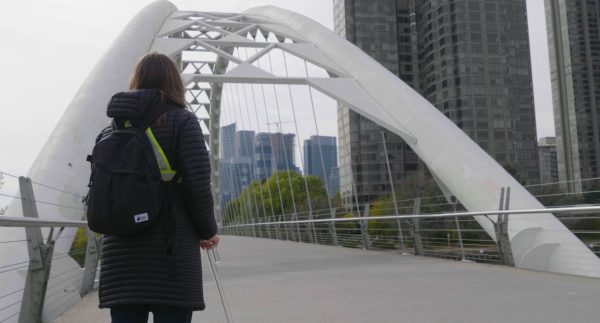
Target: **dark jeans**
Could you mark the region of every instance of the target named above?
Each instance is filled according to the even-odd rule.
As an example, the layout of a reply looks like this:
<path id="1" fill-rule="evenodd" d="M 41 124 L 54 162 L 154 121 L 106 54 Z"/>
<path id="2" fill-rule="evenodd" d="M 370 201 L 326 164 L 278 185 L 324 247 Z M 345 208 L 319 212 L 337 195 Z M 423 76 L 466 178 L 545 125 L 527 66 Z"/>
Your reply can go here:
<path id="1" fill-rule="evenodd" d="M 163 305 L 123 305 L 111 307 L 111 313 L 112 323 L 147 323 L 149 314 L 151 311 L 154 318 L 154 323 L 189 323 L 191 322 L 193 310 L 188 308 Z"/>

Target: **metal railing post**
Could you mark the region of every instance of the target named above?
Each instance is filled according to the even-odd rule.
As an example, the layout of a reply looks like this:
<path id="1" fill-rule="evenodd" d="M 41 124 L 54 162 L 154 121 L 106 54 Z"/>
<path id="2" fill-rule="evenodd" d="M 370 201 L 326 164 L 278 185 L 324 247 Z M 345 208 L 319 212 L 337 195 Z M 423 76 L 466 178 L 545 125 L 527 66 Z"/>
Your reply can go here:
<path id="1" fill-rule="evenodd" d="M 288 226 L 290 229 L 290 240 L 293 241 L 297 241 L 296 233 L 294 228 L 294 224 L 293 223 L 289 223 Z M 295 213 L 291 213 L 290 215 L 290 219 L 288 220 L 285 221 L 287 222 L 291 222 L 295 220 Z M 297 224 L 296 225 L 297 227 Z"/>
<path id="2" fill-rule="evenodd" d="M 499 214 L 496 221 L 494 225 L 499 251 L 503 264 L 514 267 L 514 261 L 508 233 L 508 222 L 509 214 Z M 510 205 L 510 187 L 506 187 L 506 191 L 503 187 L 501 190 L 501 195 L 499 205 L 499 210 L 504 211 L 508 210 Z"/>
<path id="3" fill-rule="evenodd" d="M 415 255 L 423 255 L 423 248 L 421 235 L 420 230 L 420 219 L 415 217 L 412 221 L 411 229 L 413 237 L 414 251 Z M 414 199 L 413 214 L 416 215 L 420 214 L 421 202 L 420 196 Z"/>
<path id="4" fill-rule="evenodd" d="M 368 228 L 369 208 L 369 204 L 366 204 L 364 209 L 363 218 L 368 219 L 359 222 L 363 243 L 363 247 L 366 251 L 366 249 L 371 249 L 371 245 L 369 237 Z"/>
<path id="5" fill-rule="evenodd" d="M 382 129 L 381 133 L 386 163 L 388 175 L 390 183 L 391 192 L 394 209 L 396 215 L 399 215 L 399 211 L 396 194 L 394 186 L 393 176 L 391 171 L 391 167 L 389 162 L 389 158 L 386 141 L 385 140 L 385 134 Z M 406 251 L 401 221 L 400 219 L 396 219 L 396 224 L 398 232 L 398 237 L 397 237 L 400 242 L 401 248 L 401 253 L 407 255 Z"/>
<path id="6" fill-rule="evenodd" d="M 272 222 L 275 223 L 274 225 L 276 237 L 277 240 L 282 240 L 281 237 L 281 235 L 279 229 L 279 225 L 276 220 L 275 216 L 273 216 L 273 218 Z"/>
<path id="7" fill-rule="evenodd" d="M 329 228 L 331 239 L 332 245 L 339 246 L 339 243 L 337 237 L 337 233 L 335 225 L 335 222 L 331 221 L 329 223 Z M 337 213 L 336 209 L 331 209 L 331 219 L 335 219 L 336 217 L 336 213 Z"/>
<path id="8" fill-rule="evenodd" d="M 287 223 L 285 222 L 288 220 L 286 220 L 284 215 L 280 215 L 279 218 L 279 222 L 284 224 L 282 229 L 285 233 L 286 238 L 284 239 L 286 240 L 290 240 L 289 235 L 289 227 Z"/>
<path id="9" fill-rule="evenodd" d="M 264 230 L 263 237 L 270 239 L 272 239 L 271 225 L 267 224 L 263 225 Z M 265 221 L 263 222 L 267 223 L 271 221 L 269 221 L 269 216 L 265 216 Z"/>
<path id="10" fill-rule="evenodd" d="M 95 233 L 88 228 L 86 228 L 87 245 L 86 249 L 86 253 L 84 267 L 84 272 L 80 294 L 82 297 L 88 293 L 93 290 L 98 265 L 100 245 L 100 239 L 97 238 Z"/>
<path id="11" fill-rule="evenodd" d="M 296 230 L 297 240 L 298 242 L 302 242 L 301 232 L 300 228 L 300 224 L 298 223 L 296 223 Z M 298 221 L 299 220 L 298 215 L 298 213 L 294 213 L 294 216 L 293 215 L 292 220 L 293 221 L 294 217 L 296 221 Z"/>
<path id="12" fill-rule="evenodd" d="M 27 241 L 29 258 L 29 264 L 19 317 L 19 322 L 30 323 L 35 323 L 42 322 L 42 315 L 49 276 L 50 274 L 51 264 L 54 247 L 53 234 L 53 227 L 50 231 L 48 241 L 44 243 L 41 227 L 25 227 Z M 31 179 L 19 176 L 20 194 L 21 192 L 23 213 L 25 217 L 38 218 L 37 208 L 34 196 Z"/>
<path id="13" fill-rule="evenodd" d="M 462 234 L 458 217 L 454 217 L 458 238 L 461 254 L 461 261 L 465 262 L 467 261 L 463 242 L 462 238 Z M 453 207 L 453 212 L 456 213 L 457 209 L 457 205 L 458 201 L 457 201 L 456 197 L 452 197 Z"/>
<path id="14" fill-rule="evenodd" d="M 317 243 L 317 240 L 314 223 L 312 222 L 305 226 L 306 233 L 308 240 L 309 243 Z M 314 219 L 312 211 L 313 210 L 309 210 L 309 211 L 308 217 L 309 221 L 315 220 Z"/>
<path id="15" fill-rule="evenodd" d="M 257 236 L 256 226 L 254 225 L 256 222 L 257 221 L 253 218 L 252 218 L 250 223 L 252 232 L 252 237 L 256 238 Z"/>

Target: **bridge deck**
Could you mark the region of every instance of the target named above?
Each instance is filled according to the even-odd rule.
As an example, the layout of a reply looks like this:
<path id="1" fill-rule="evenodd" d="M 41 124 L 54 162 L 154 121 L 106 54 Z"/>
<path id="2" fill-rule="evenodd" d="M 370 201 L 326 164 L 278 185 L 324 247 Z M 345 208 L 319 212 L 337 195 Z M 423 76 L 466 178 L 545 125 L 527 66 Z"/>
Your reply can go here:
<path id="1" fill-rule="evenodd" d="M 219 267 L 235 322 L 462 322 L 530 322 L 599 322 L 600 310 L 596 303 L 600 294 L 600 280 L 555 274 L 542 273 L 499 266 L 451 261 L 440 259 L 400 255 L 389 252 L 369 251 L 268 240 L 227 236 L 223 238 L 220 252 L 223 259 Z M 97 293 L 93 293 L 55 322 L 57 323 L 80 322 L 110 322 L 108 311 L 97 309 Z M 194 322 L 225 322 L 215 285 L 205 260 L 204 272 L 207 311 L 194 313 Z"/>

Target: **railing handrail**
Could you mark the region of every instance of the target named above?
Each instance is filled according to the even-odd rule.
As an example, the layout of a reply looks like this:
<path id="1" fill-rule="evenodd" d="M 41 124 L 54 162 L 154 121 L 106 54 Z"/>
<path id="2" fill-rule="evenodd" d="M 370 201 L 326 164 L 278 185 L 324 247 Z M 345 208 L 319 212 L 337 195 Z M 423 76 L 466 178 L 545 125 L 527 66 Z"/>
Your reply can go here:
<path id="1" fill-rule="evenodd" d="M 592 206 L 564 207 L 554 207 L 539 209 L 509 210 L 497 210 L 470 212 L 459 212 L 443 213 L 398 215 L 359 217 L 317 219 L 309 220 L 276 221 L 229 225 L 223 228 L 229 228 L 249 226 L 284 224 L 318 223 L 331 222 L 373 221 L 380 220 L 427 218 L 464 217 L 492 215 L 531 214 L 549 213 L 572 214 L 578 214 L 590 212 L 600 212 L 600 205 L 594 205 Z M 0 227 L 87 227 L 87 221 L 61 220 L 46 219 L 19 217 L 14 217 L 0 216 Z"/>
<path id="2" fill-rule="evenodd" d="M 44 219 L 36 218 L 18 217 L 14 217 L 0 216 L 0 227 L 87 227 L 87 221 L 79 221 L 56 219 Z"/>
<path id="3" fill-rule="evenodd" d="M 239 224 L 225 226 L 222 228 L 230 228 L 252 226 L 290 224 L 315 223 L 350 222 L 355 221 L 372 221 L 383 220 L 404 219 L 427 218 L 463 217 L 492 215 L 531 214 L 549 213 L 576 214 L 591 212 L 600 212 L 600 205 L 592 206 L 566 207 L 555 207 L 539 209 L 509 210 L 497 210 L 470 212 L 440 213 L 424 214 L 402 215 L 377 216 L 363 217 L 334 218 L 305 220 L 279 221 Z"/>

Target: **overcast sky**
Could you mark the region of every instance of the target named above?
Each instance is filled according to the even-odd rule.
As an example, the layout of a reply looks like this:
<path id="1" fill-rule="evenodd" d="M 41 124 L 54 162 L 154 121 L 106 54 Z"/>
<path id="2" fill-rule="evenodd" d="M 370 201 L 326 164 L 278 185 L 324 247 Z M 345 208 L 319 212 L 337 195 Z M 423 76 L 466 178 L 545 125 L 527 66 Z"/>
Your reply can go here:
<path id="1" fill-rule="evenodd" d="M 4 0 L 0 14 L 0 39 L 2 43 L 2 55 L 0 61 L 0 87 L 2 95 L 0 106 L 0 171 L 22 175 L 26 173 L 60 117 L 83 81 L 112 41 L 135 14 L 151 1 L 141 0 Z M 535 89 L 538 137 L 554 135 L 553 125 L 543 0 L 528 0 Z M 182 0 L 172 2 L 181 10 L 240 12 L 254 6 L 270 4 L 298 12 L 318 21 L 332 29 L 332 0 L 232 0 L 200 1 Z"/>

